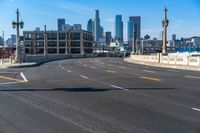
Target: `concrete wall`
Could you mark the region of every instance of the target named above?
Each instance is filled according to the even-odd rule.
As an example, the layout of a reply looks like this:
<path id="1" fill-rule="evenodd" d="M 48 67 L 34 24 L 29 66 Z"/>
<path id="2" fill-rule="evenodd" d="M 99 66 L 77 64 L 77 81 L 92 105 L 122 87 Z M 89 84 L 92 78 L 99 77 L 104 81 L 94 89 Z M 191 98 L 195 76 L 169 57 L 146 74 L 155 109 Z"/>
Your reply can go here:
<path id="1" fill-rule="evenodd" d="M 23 62 L 45 62 L 59 60 L 66 59 L 79 58 L 88 57 L 92 57 L 89 55 L 84 55 L 76 54 L 78 55 L 72 54 L 74 55 L 46 55 L 48 56 L 42 55 L 26 55 L 23 60 Z"/>
<path id="2" fill-rule="evenodd" d="M 134 61 L 143 62 L 150 62 L 155 63 L 168 64 L 175 65 L 192 66 L 200 66 L 200 56 L 164 56 L 160 54 L 156 54 L 158 55 L 131 55 L 130 59 Z"/>

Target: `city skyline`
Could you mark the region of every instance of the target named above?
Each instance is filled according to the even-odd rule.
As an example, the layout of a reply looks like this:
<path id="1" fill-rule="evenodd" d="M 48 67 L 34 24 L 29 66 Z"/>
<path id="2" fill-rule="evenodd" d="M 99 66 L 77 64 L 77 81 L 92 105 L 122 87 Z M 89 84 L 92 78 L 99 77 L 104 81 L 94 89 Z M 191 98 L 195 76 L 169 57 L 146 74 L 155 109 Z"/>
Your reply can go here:
<path id="1" fill-rule="evenodd" d="M 76 23 L 82 23 L 83 29 L 87 30 L 87 21 L 91 18 L 93 18 L 93 14 L 94 10 L 99 9 L 101 13 L 100 14 L 101 24 L 104 28 L 104 31 L 111 31 L 114 35 L 114 25 L 115 15 L 122 14 L 124 25 L 124 35 L 125 41 L 127 38 L 127 23 L 130 16 L 141 16 L 142 21 L 141 28 L 142 32 L 141 36 L 143 37 L 146 34 L 150 34 L 151 38 L 156 37 L 161 39 L 160 36 L 162 29 L 161 23 L 163 16 L 163 11 L 165 4 L 169 10 L 168 14 L 170 22 L 169 25 L 169 33 L 168 38 L 171 39 L 171 34 L 177 34 L 177 38 L 184 37 L 198 36 L 200 29 L 197 25 L 200 21 L 200 16 L 198 15 L 200 12 L 200 7 L 199 9 L 200 2 L 197 0 L 185 1 L 178 0 L 170 2 L 164 1 L 154 1 L 150 2 L 146 0 L 143 0 L 139 2 L 135 0 L 123 2 L 121 1 L 116 2 L 112 0 L 110 1 L 96 1 L 92 2 L 87 0 L 81 1 L 80 0 L 70 1 L 59 0 L 55 2 L 51 1 L 41 1 L 37 0 L 32 2 L 27 3 L 23 0 L 2 0 L 0 3 L 0 17 L 1 15 L 0 30 L 5 30 L 5 37 L 7 38 L 16 31 L 12 27 L 11 22 L 16 19 L 15 12 L 18 7 L 21 13 L 21 17 L 25 23 L 25 26 L 23 30 L 33 30 L 37 27 L 43 28 L 46 23 L 47 29 L 52 30 L 57 30 L 57 18 L 65 18 L 67 23 L 71 24 Z M 135 4 L 134 8 L 132 8 L 131 4 Z M 111 5 L 116 8 L 111 9 Z M 185 10 L 187 7 L 190 12 Z M 91 6 L 88 6 L 89 1 Z"/>

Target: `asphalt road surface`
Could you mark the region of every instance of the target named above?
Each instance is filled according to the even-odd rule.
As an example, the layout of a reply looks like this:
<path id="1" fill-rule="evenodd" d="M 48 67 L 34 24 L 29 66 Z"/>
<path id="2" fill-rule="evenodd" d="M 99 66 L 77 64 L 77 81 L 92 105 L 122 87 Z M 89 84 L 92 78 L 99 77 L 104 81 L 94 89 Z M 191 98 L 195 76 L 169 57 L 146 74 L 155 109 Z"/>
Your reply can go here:
<path id="1" fill-rule="evenodd" d="M 65 60 L 47 63 L 37 67 L 17 69 L 10 69 L 0 70 L 0 133 L 200 133 L 200 72 L 185 71 L 172 69 L 157 68 L 140 65 L 126 63 L 122 59 L 114 58 L 96 58 L 92 59 L 81 59 Z"/>

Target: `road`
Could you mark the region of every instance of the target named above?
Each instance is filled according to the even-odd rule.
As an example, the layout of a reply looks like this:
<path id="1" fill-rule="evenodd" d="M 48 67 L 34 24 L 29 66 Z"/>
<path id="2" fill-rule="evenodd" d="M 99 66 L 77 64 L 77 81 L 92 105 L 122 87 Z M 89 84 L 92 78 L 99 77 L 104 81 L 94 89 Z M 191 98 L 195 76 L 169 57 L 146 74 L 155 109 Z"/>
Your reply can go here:
<path id="1" fill-rule="evenodd" d="M 77 59 L 57 61 L 44 64 L 38 67 L 15 69 L 10 69 L 0 70 L 0 133 L 91 133 L 200 133 L 200 72 L 196 72 L 152 67 L 126 63 L 122 59 L 114 58 L 91 58 L 89 59 Z"/>

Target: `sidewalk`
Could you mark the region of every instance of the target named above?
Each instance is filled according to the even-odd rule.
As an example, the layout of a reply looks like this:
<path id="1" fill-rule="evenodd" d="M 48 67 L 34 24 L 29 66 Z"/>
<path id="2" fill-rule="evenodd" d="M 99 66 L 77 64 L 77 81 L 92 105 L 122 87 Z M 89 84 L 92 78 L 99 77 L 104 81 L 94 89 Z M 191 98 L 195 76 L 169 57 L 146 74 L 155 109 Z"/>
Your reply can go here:
<path id="1" fill-rule="evenodd" d="M 165 68 L 176 69 L 183 70 L 196 71 L 200 71 L 200 67 L 196 66 L 187 66 L 181 65 L 167 64 L 156 63 L 150 62 L 139 62 L 129 58 L 125 58 L 127 59 L 124 59 L 124 61 L 135 64 L 137 64 L 149 66 L 156 67 Z"/>
<path id="2" fill-rule="evenodd" d="M 6 64 L 4 65 L 0 64 L 0 69 L 13 68 L 18 68 L 31 67 L 36 66 L 39 64 L 36 62 L 32 62 L 30 63 L 23 63 L 19 64 L 21 63 L 11 64 Z"/>

